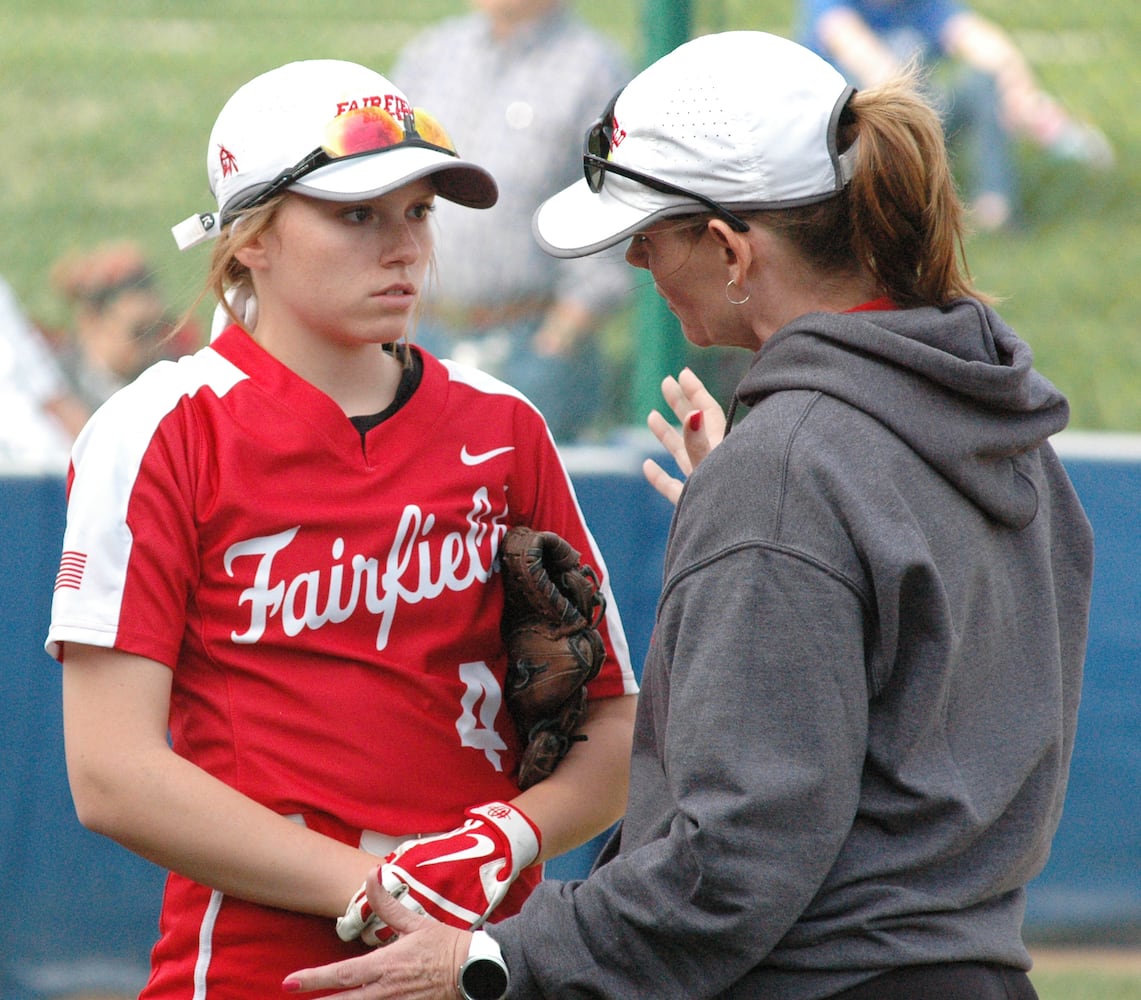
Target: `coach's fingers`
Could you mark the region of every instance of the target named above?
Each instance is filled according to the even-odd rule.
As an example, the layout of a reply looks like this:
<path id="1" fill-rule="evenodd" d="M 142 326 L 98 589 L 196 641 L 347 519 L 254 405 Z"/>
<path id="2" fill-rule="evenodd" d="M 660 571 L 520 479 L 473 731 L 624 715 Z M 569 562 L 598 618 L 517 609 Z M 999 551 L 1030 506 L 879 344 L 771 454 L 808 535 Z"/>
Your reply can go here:
<path id="1" fill-rule="evenodd" d="M 384 962 L 388 952 L 377 950 L 360 957 L 318 967 L 296 971 L 288 975 L 282 982 L 283 991 L 294 994 L 318 990 L 339 989 L 343 991 L 328 996 L 335 997 L 356 997 L 360 1000 L 380 1000 L 387 996 L 383 987 L 385 973 Z"/>
<path id="2" fill-rule="evenodd" d="M 653 410 L 647 415 L 647 425 L 656 438 L 672 457 L 683 474 L 687 476 L 692 471 L 682 434 L 657 411 Z"/>
<path id="3" fill-rule="evenodd" d="M 687 367 L 681 370 L 677 377 L 677 382 L 690 406 L 703 409 L 720 408 L 718 402 L 708 390 L 699 376 Z"/>
<path id="4" fill-rule="evenodd" d="M 682 430 L 684 447 L 689 466 L 689 475 L 723 439 L 723 418 L 719 428 L 715 421 L 712 430 L 708 424 L 712 416 L 709 412 L 698 409 L 690 412 L 683 421 Z M 721 416 L 721 411 L 717 408 L 716 415 Z"/>
<path id="5" fill-rule="evenodd" d="M 652 411 L 647 420 L 648 426 L 674 459 L 683 476 L 688 477 L 720 441 L 723 436 L 717 424 L 712 435 L 708 432 L 703 410 L 692 410 L 685 415 L 680 433 L 656 411 Z M 684 481 L 669 474 L 655 460 L 647 459 L 643 464 L 643 472 L 648 482 L 665 498 L 676 505 L 682 489 Z"/>
<path id="6" fill-rule="evenodd" d="M 679 419 L 685 427 L 692 421 L 692 411 L 700 411 L 701 415 L 700 425 L 702 450 L 698 457 L 691 453 L 693 467 L 724 439 L 726 420 L 725 414 L 720 405 L 707 389 L 701 379 L 687 367 L 678 375 L 678 385 L 684 395 L 685 402 L 688 407 L 684 416 L 679 415 Z"/>
<path id="7" fill-rule="evenodd" d="M 378 917 L 400 936 L 394 943 L 356 958 L 291 973 L 281 985 L 287 993 L 302 993 L 317 990 L 342 990 L 334 997 L 351 997 L 360 1000 L 454 1000 L 460 967 L 470 945 L 470 932 L 450 927 L 424 915 L 408 910 L 381 887 L 374 872 L 368 876 L 368 898 Z"/>
<path id="8" fill-rule="evenodd" d="M 685 391 L 680 383 L 679 379 L 672 376 L 666 376 L 662 381 L 660 388 L 664 400 L 674 415 L 679 421 L 683 419 L 685 413 L 692 408 L 687 398 Z"/>
<path id="9" fill-rule="evenodd" d="M 669 475 L 658 463 L 651 459 L 645 459 L 642 467 L 644 476 L 653 488 L 672 504 L 676 505 L 681 494 L 683 486 L 683 481 Z"/>
<path id="10" fill-rule="evenodd" d="M 391 931 L 391 935 L 397 936 L 415 931 L 424 920 L 428 919 L 415 901 L 407 898 L 398 898 L 385 889 L 380 880 L 381 866 L 368 873 L 365 884 L 366 892 L 370 905 L 375 913 Z"/>
<path id="11" fill-rule="evenodd" d="M 699 376 L 688 367 L 682 369 L 676 378 L 669 376 L 662 380 L 661 389 L 664 399 L 679 422 L 684 423 L 689 413 L 696 409 L 702 411 L 705 423 L 711 435 L 717 437 L 713 444 L 718 443 L 723 435 L 725 420 L 724 413 L 719 403 L 709 391 Z"/>

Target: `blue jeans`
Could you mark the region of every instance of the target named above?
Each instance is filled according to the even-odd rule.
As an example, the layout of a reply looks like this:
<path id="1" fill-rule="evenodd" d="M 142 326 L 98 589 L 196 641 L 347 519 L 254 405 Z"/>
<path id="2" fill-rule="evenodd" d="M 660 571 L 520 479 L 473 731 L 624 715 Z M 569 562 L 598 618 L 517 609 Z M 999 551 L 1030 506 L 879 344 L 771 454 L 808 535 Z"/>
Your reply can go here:
<path id="1" fill-rule="evenodd" d="M 992 77 L 972 69 L 941 67 L 934 77 L 935 99 L 951 149 L 960 159 L 965 172 L 963 184 L 969 203 L 984 194 L 998 194 L 1005 198 L 1011 208 L 1017 208 L 1019 195 L 1016 158 L 1012 139 L 1002 124 L 997 87 Z"/>

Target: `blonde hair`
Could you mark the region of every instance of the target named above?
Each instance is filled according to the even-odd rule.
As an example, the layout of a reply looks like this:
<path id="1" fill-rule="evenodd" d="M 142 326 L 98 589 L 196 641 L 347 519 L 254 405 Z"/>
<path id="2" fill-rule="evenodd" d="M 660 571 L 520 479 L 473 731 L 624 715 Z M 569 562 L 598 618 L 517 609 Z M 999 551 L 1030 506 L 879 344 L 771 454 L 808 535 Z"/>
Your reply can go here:
<path id="1" fill-rule="evenodd" d="M 231 288 L 243 288 L 252 295 L 252 279 L 248 268 L 237 259 L 237 253 L 245 246 L 262 236 L 272 226 L 278 206 L 285 197 L 284 193 L 243 213 L 238 221 L 227 226 L 219 236 L 213 248 L 204 293 L 211 291 L 233 323 L 244 326 L 244 320 L 235 313 L 226 295 Z"/>
<path id="2" fill-rule="evenodd" d="M 966 263 L 964 250 L 965 214 L 953 177 L 938 112 L 923 98 L 918 73 L 913 69 L 881 86 L 856 93 L 840 115 L 838 140 L 841 152 L 858 140 L 853 179 L 840 195 L 807 207 L 750 213 L 750 218 L 787 238 L 813 267 L 822 271 L 862 268 L 872 275 L 884 294 L 901 306 L 943 306 L 963 296 L 990 303 L 991 297 L 975 288 Z"/>
<path id="3" fill-rule="evenodd" d="M 238 260 L 236 254 L 243 247 L 266 232 L 272 223 L 278 207 L 285 196 L 284 193 L 243 213 L 239 224 L 228 224 L 213 242 L 209 268 L 204 286 L 178 322 L 175 332 L 193 324 L 193 317 L 206 298 L 212 294 L 232 322 L 244 327 L 244 320 L 235 313 L 228 300 L 227 293 L 231 288 L 244 288 L 252 294 L 252 280 L 248 268 Z"/>

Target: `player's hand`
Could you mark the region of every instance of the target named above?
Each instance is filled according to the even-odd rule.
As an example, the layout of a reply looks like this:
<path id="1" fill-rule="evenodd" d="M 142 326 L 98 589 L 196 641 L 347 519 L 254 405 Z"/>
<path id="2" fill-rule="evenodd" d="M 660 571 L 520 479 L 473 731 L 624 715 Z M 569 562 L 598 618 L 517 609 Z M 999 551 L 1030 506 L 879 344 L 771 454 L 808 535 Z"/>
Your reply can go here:
<path id="1" fill-rule="evenodd" d="M 394 930 L 393 937 L 401 939 L 389 947 L 368 952 L 364 955 L 315 968 L 300 970 L 285 977 L 281 987 L 286 993 L 299 994 L 317 990 L 342 990 L 334 994 L 323 993 L 330 999 L 347 998 L 354 1000 L 455 1000 L 459 970 L 470 949 L 471 935 L 404 908 L 380 887 L 374 870 L 365 882 L 370 913 L 379 914 L 378 921 Z"/>
<path id="2" fill-rule="evenodd" d="M 656 409 L 646 418 L 649 428 L 674 459 L 684 476 L 688 476 L 725 436 L 726 418 L 720 406 L 697 375 L 687 368 L 681 371 L 676 379 L 671 376 L 663 380 L 662 391 L 664 399 L 681 424 L 680 434 Z M 649 483 L 671 503 L 677 504 L 684 482 L 670 475 L 655 460 L 647 459 L 643 465 L 643 472 Z"/>
<path id="3" fill-rule="evenodd" d="M 449 833 L 406 841 L 386 857 L 380 868 L 380 883 L 405 907 L 455 927 L 466 929 L 480 927 L 505 895 L 517 876 L 539 856 L 540 832 L 522 811 L 502 801 L 468 809 L 466 823 Z M 367 897 L 367 882 L 351 900 L 344 916 L 337 920 L 337 933 L 345 942 L 358 938 L 370 945 L 387 944 L 396 933 L 375 913 Z"/>

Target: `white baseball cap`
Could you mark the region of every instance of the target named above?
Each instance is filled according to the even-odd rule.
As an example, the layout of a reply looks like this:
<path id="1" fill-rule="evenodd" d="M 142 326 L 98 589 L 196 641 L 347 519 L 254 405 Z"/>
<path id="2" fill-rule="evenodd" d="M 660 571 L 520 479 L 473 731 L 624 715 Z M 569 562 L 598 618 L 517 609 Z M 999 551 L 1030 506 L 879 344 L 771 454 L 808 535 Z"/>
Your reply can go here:
<path id="1" fill-rule="evenodd" d="M 855 146 L 842 153 L 836 148 L 839 116 L 854 90 L 837 70 L 811 51 L 787 39 L 756 31 L 733 31 L 702 36 L 686 42 L 642 71 L 621 91 L 588 133 L 584 162 L 588 176 L 551 197 L 534 213 L 533 231 L 542 248 L 555 257 L 580 257 L 611 247 L 659 218 L 710 210 L 747 228 L 732 212 L 793 207 L 821 201 L 841 191 L 851 178 Z"/>
<path id="2" fill-rule="evenodd" d="M 182 250 L 210 238 L 237 215 L 287 188 L 320 199 L 344 201 L 377 197 L 414 180 L 430 176 L 440 197 L 474 208 L 489 208 L 497 201 L 498 189 L 490 173 L 476 164 L 460 159 L 442 126 L 422 109 L 414 108 L 403 92 L 381 74 L 358 64 L 336 60 L 307 60 L 287 64 L 258 76 L 237 90 L 223 107 L 212 129 L 206 157 L 210 189 L 217 199 L 219 211 L 192 216 L 171 230 Z"/>

